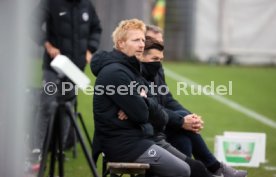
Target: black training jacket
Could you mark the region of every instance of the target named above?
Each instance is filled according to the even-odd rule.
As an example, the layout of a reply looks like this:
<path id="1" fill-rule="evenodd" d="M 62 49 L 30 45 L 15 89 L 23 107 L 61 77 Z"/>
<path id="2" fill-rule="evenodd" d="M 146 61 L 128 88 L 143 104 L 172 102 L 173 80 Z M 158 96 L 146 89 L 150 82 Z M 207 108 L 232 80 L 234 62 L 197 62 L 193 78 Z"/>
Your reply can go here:
<path id="1" fill-rule="evenodd" d="M 79 68 L 83 70 L 86 64 L 86 49 L 90 50 L 93 54 L 97 49 L 99 45 L 101 30 L 100 22 L 94 8 L 89 0 L 41 0 L 36 11 L 36 15 L 32 17 L 35 28 L 33 28 L 35 35 L 35 39 L 38 44 L 43 45 L 47 41 L 48 41 L 57 48 L 61 51 L 61 54 L 65 55 L 71 59 Z M 50 69 L 49 65 L 52 60 L 46 51 L 44 55 L 43 69 Z"/>
<path id="2" fill-rule="evenodd" d="M 97 78 L 94 86 L 93 109 L 95 126 L 94 141 L 100 143 L 100 148 L 105 154 L 108 160 L 116 162 L 117 161 L 131 162 L 135 160 L 151 146 L 155 143 L 147 137 L 154 135 L 153 134 L 153 128 L 149 121 L 149 111 L 152 106 L 145 99 L 141 97 L 136 88 L 145 84 L 140 72 L 140 62 L 134 57 L 129 57 L 122 53 L 114 49 L 112 52 L 97 52 L 93 58 L 91 65 L 91 69 L 93 73 Z M 120 94 L 116 91 L 119 86 L 130 86 L 132 82 L 133 87 L 132 91 L 128 90 L 125 95 Z M 121 108 L 127 115 L 128 119 L 123 121 L 118 119 L 118 112 Z"/>
<path id="3" fill-rule="evenodd" d="M 180 110 L 187 113 L 186 114 L 186 115 L 191 114 L 191 112 L 183 107 L 179 102 L 174 99 L 170 91 L 168 94 L 164 95 L 159 94 L 157 95 L 158 99 L 158 102 L 162 105 L 163 105 L 169 117 L 169 120 L 167 126 L 172 129 L 181 129 L 182 127 L 183 121 L 183 117 L 179 116 L 175 111 L 179 111 Z M 166 85 L 167 87 L 165 80 L 163 67 L 161 67 L 154 78 L 154 82 L 157 86 Z M 164 91 L 163 93 L 165 93 Z"/>

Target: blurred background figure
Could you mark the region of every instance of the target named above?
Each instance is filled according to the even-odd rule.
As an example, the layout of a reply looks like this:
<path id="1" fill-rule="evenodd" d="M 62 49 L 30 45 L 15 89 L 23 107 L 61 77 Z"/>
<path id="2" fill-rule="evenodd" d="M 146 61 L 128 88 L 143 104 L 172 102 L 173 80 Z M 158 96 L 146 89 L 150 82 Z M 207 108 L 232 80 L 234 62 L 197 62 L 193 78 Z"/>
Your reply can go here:
<path id="1" fill-rule="evenodd" d="M 166 1 L 164 0 L 156 0 L 152 10 L 152 13 L 153 23 L 160 27 L 162 29 L 164 29 L 165 17 L 165 9 L 166 3 L 165 5 Z"/>
<path id="2" fill-rule="evenodd" d="M 54 110 L 52 109 L 54 103 L 60 103 L 57 101 L 62 101 L 71 102 L 72 108 L 73 109 L 76 101 L 75 96 L 75 89 L 72 89 L 64 94 L 61 94 L 61 82 L 70 82 L 73 84 L 68 78 L 64 77 L 60 78 L 56 72 L 51 68 L 50 63 L 59 54 L 65 55 L 77 66 L 83 71 L 87 63 L 90 63 L 93 54 L 98 48 L 100 40 L 101 31 L 102 31 L 98 17 L 94 7 L 89 0 L 41 0 L 36 10 L 37 14 L 33 16 L 33 19 L 35 31 L 35 40 L 39 45 L 43 45 L 45 49 L 43 57 L 43 88 L 49 83 L 55 83 L 57 87 L 57 91 L 50 94 L 42 92 L 40 101 L 39 114 L 37 128 L 37 134 L 34 138 L 33 152 L 32 150 L 33 161 L 40 161 L 40 155 L 43 148 L 43 143 L 44 143 L 51 116 L 55 114 Z M 70 125 L 69 117 L 63 117 L 63 143 L 65 143 L 68 133 Z"/>

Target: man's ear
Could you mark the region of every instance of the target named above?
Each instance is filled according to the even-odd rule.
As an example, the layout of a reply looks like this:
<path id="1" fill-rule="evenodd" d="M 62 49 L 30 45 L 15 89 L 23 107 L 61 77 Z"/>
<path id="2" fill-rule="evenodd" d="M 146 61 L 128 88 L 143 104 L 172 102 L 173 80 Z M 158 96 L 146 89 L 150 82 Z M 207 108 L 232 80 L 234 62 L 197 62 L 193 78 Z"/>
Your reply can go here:
<path id="1" fill-rule="evenodd" d="M 125 41 L 121 40 L 118 40 L 117 42 L 119 50 L 120 49 L 124 48 Z"/>

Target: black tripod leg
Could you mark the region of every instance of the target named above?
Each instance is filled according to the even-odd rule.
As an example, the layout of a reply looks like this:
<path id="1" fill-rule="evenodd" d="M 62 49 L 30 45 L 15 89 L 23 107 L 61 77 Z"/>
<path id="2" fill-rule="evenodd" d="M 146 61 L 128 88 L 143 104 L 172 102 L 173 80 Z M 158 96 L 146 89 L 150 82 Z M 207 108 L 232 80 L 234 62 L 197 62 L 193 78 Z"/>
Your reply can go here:
<path id="1" fill-rule="evenodd" d="M 49 148 L 49 144 L 50 145 L 53 133 L 54 123 L 55 118 L 55 114 L 54 114 L 53 113 L 51 117 L 50 117 L 48 130 L 47 133 L 45 142 L 43 148 L 42 155 L 42 159 L 40 165 L 39 174 L 38 172 L 38 177 L 43 177 L 44 172 L 47 160 L 47 156 Z M 53 103 L 51 106 L 51 110 L 53 110 L 53 112 L 56 113 L 57 108 L 58 104 L 57 103 Z"/>
<path id="2" fill-rule="evenodd" d="M 66 103 L 65 105 L 67 109 L 66 110 L 74 127 L 81 144 L 84 154 L 87 160 L 92 173 L 94 177 L 99 177 L 98 173 L 97 172 L 95 164 L 92 159 L 92 156 L 90 155 L 84 142 L 84 140 L 81 134 L 81 132 L 76 122 L 76 121 L 73 116 L 74 114 L 72 110 L 70 108 L 70 103 Z"/>
<path id="3" fill-rule="evenodd" d="M 60 107 L 59 112 L 58 121 L 57 119 L 58 123 L 58 131 L 57 129 L 58 133 L 58 148 L 59 146 L 58 154 L 59 170 L 59 177 L 63 177 L 64 175 L 64 165 L 63 161 L 64 163 L 63 148 L 63 125 L 62 127 L 63 122 L 62 121 L 65 116 L 65 109 L 64 107 Z"/>
<path id="4" fill-rule="evenodd" d="M 74 143 L 73 148 L 73 158 L 76 158 L 77 156 L 77 136 L 75 130 L 74 132 L 74 137 L 73 135 L 74 140 L 73 138 Z M 75 99 L 74 109 L 75 115 L 74 113 L 75 117 L 73 118 L 77 119 L 78 117 L 78 112 L 76 111 L 77 109 L 77 102 Z"/>
<path id="5" fill-rule="evenodd" d="M 72 150 L 73 158 L 75 158 L 77 157 L 77 136 L 75 131 L 74 130 L 73 143 L 74 141 L 73 148 L 73 152 Z M 78 114 L 76 113 L 75 113 L 75 117 L 76 119 Z"/>
<path id="6" fill-rule="evenodd" d="M 82 127 L 84 131 L 90 145 L 90 146 L 92 150 L 92 140 L 91 140 L 88 132 L 84 122 L 83 119 L 82 115 L 80 114 L 82 113 L 77 113 L 77 114 L 82 125 Z"/>
<path id="7" fill-rule="evenodd" d="M 51 154 L 50 166 L 49 173 L 49 177 L 54 177 L 55 169 L 55 160 L 57 152 L 57 145 L 58 137 L 52 137 L 52 141 Z M 58 125 L 54 124 L 54 128 L 53 135 L 56 134 L 57 130 L 58 132 L 57 127 L 57 126 Z"/>

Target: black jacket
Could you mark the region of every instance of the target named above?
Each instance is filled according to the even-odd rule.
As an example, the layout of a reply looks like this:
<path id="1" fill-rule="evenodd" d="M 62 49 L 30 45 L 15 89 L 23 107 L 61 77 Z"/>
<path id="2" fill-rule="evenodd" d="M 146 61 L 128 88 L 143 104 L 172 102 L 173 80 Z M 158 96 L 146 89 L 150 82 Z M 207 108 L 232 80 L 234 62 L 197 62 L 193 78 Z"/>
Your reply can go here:
<path id="1" fill-rule="evenodd" d="M 175 111 L 181 111 L 185 113 L 187 115 L 192 113 L 190 111 L 186 109 L 174 99 L 171 93 L 165 94 L 167 95 L 157 94 L 157 98 L 159 103 L 160 104 L 164 107 L 169 118 L 167 126 L 168 126 L 168 128 L 176 130 L 182 128 L 183 121 L 183 117 L 176 113 Z M 147 74 L 146 69 L 147 68 L 143 67 L 143 77 L 147 79 L 150 82 L 154 82 L 155 85 L 159 87 L 160 86 L 167 86 L 165 79 L 163 67 L 160 68 L 157 73 L 155 77 L 153 77 Z M 165 93 L 165 90 L 162 90 L 162 93 Z"/>
<path id="2" fill-rule="evenodd" d="M 101 30 L 100 22 L 94 8 L 89 0 L 42 0 L 38 6 L 37 11 L 37 15 L 32 17 L 36 27 L 34 30 L 35 34 L 35 39 L 38 44 L 43 45 L 47 41 L 48 41 L 57 48 L 61 51 L 61 54 L 65 55 L 71 59 L 79 68 L 83 70 L 86 64 L 86 49 L 90 50 L 93 54 L 97 49 L 99 45 Z M 46 51 L 44 55 L 43 69 L 50 69 L 49 65 L 52 60 Z"/>
<path id="3" fill-rule="evenodd" d="M 96 142 L 100 142 L 100 148 L 106 155 L 109 161 L 120 161 L 131 162 L 135 160 L 147 149 L 155 143 L 146 137 L 153 134 L 153 128 L 149 121 L 149 110 L 153 109 L 150 102 L 141 97 L 137 91 L 137 86 L 145 84 L 140 72 L 140 62 L 134 57 L 129 57 L 122 53 L 114 49 L 112 52 L 99 52 L 95 54 L 91 63 L 91 69 L 93 73 L 97 78 L 95 82 L 94 88 L 93 108 L 95 127 L 94 139 Z M 132 91 L 128 90 L 126 95 L 122 95 L 118 94 L 117 89 L 120 85 L 129 87 L 133 82 L 134 88 Z M 123 121 L 118 119 L 118 112 L 121 108 L 127 115 L 128 119 Z M 111 90 L 116 90 L 113 94 Z"/>

